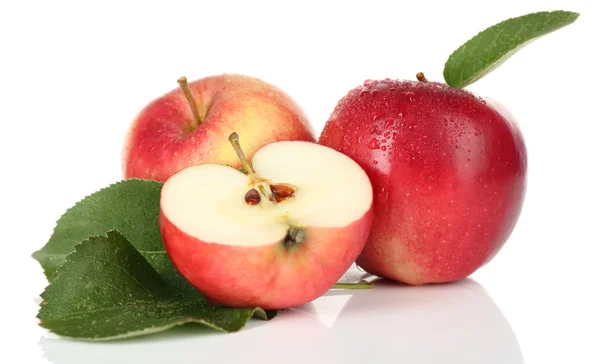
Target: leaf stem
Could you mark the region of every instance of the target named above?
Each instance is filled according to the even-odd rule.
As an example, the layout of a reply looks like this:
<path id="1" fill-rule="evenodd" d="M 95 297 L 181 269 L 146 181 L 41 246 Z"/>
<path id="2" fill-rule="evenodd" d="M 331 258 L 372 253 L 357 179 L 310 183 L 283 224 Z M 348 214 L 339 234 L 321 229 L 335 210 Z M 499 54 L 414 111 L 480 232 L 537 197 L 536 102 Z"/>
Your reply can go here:
<path id="1" fill-rule="evenodd" d="M 355 283 L 337 283 L 331 288 L 334 289 L 372 289 L 375 285 L 372 283 L 361 281 L 363 282 Z"/>

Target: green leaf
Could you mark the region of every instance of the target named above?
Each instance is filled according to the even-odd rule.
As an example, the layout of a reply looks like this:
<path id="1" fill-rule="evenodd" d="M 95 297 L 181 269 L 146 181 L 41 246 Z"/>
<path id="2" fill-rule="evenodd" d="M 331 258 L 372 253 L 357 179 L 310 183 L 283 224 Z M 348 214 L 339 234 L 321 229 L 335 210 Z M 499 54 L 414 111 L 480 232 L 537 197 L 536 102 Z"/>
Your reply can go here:
<path id="1" fill-rule="evenodd" d="M 66 262 L 56 269 L 56 273 L 50 277 L 50 284 L 42 294 L 43 300 L 38 317 L 42 326 L 60 335 L 83 340 L 106 340 L 123 338 L 159 332 L 174 326 L 192 322 L 200 323 L 218 330 L 229 332 L 240 330 L 252 316 L 256 316 L 265 319 L 273 317 L 276 311 L 266 312 L 260 308 L 236 309 L 210 305 L 199 292 L 191 292 L 183 296 L 174 288 L 165 282 L 163 278 L 120 232 L 110 231 L 104 236 L 92 237 L 87 241 L 75 246 L 75 252 L 66 256 Z"/>
<path id="2" fill-rule="evenodd" d="M 65 257 L 74 251 L 75 245 L 93 236 L 103 235 L 106 231 L 114 229 L 120 231 L 131 243 L 169 283 L 177 287 L 181 291 L 186 292 L 194 289 L 177 272 L 167 254 L 163 245 L 158 223 L 161 183 L 155 181 L 135 179 L 130 179 L 113 184 L 86 197 L 71 208 L 58 220 L 51 238 L 43 248 L 33 254 L 34 258 L 39 261 L 43 268 L 47 277 L 51 276 L 59 266 L 65 262 Z"/>
<path id="3" fill-rule="evenodd" d="M 453 87 L 462 88 L 476 81 L 501 64 L 519 49 L 532 40 L 559 29 L 574 22 L 579 17 L 578 13 L 563 11 L 555 11 L 551 12 L 538 12 L 507 20 L 497 24 L 481 32 L 452 53 L 445 64 L 444 77 L 447 84 Z"/>

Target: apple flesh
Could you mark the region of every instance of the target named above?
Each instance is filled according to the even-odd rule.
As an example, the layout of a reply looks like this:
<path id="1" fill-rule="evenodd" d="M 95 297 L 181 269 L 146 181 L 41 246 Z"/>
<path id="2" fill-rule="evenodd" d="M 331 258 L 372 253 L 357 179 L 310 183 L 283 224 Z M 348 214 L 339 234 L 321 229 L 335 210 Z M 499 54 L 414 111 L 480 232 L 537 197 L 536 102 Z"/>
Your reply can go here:
<path id="1" fill-rule="evenodd" d="M 320 137 L 320 143 L 336 149 L 349 156 L 363 167 L 369 176 L 374 189 L 374 221 L 370 237 L 357 262 L 367 272 L 413 285 L 460 280 L 468 276 L 495 256 L 510 235 L 520 214 L 526 187 L 526 148 L 515 119 L 496 103 L 475 96 L 469 92 L 433 82 L 396 81 L 387 79 L 382 81 L 369 81 L 348 93 L 335 108 Z"/>
<path id="2" fill-rule="evenodd" d="M 192 101 L 188 100 L 182 90 L 176 89 L 147 105 L 136 118 L 130 127 L 123 151 L 123 174 L 125 178 L 140 178 L 164 181 L 174 173 L 188 166 L 204 163 L 222 164 L 240 167 L 240 162 L 227 142 L 227 136 L 235 130 L 246 135 L 242 146 L 250 158 L 262 146 L 275 141 L 295 140 L 314 141 L 313 132 L 301 108 L 284 92 L 272 85 L 258 79 L 240 75 L 225 75 L 203 78 L 188 84 Z M 193 105 L 199 112 L 198 118 L 193 114 Z"/>
<path id="3" fill-rule="evenodd" d="M 232 307 L 261 307 L 265 309 L 280 309 L 302 304 L 317 298 L 334 285 L 356 259 L 364 246 L 369 233 L 372 217 L 372 188 L 366 173 L 350 158 L 332 149 L 313 143 L 293 141 L 271 143 L 258 150 L 252 160 L 254 175 L 248 175 L 228 166 L 209 164 L 192 166 L 179 171 L 166 181 L 161 192 L 159 222 L 166 250 L 178 271 L 194 286 L 214 301 Z M 280 202 L 272 201 L 262 193 L 259 204 L 249 204 L 246 195 L 250 189 L 260 190 L 261 184 L 294 186 L 294 193 Z"/>

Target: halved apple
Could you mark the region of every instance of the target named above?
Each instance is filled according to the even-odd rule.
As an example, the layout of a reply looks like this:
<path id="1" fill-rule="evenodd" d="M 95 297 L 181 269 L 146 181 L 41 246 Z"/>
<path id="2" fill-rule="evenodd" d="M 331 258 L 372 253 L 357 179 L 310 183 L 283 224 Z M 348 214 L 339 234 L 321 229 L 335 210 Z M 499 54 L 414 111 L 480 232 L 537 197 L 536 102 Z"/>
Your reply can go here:
<path id="1" fill-rule="evenodd" d="M 348 157 L 332 149 L 314 143 L 295 141 L 276 142 L 265 146 L 256 152 L 250 166 L 240 149 L 237 134 L 233 133 L 230 139 L 248 174 L 227 166 L 211 164 L 191 166 L 176 173 L 165 182 L 161 192 L 159 221 L 166 250 L 177 269 L 190 283 L 214 301 L 232 307 L 261 307 L 267 309 L 280 309 L 302 304 L 317 298 L 334 285 L 359 255 L 368 237 L 372 219 L 372 188 L 368 177 L 361 167 Z"/>

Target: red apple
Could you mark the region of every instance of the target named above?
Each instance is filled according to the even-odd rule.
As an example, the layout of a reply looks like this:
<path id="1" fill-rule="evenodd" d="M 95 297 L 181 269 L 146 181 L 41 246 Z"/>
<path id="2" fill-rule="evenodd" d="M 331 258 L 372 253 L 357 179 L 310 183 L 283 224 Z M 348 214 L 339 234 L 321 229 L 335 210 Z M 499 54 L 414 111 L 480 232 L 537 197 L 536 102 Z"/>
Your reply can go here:
<path id="1" fill-rule="evenodd" d="M 526 148 L 515 119 L 495 102 L 477 97 L 467 91 L 432 82 L 395 81 L 387 79 L 382 81 L 369 81 L 348 93 L 337 105 L 325 127 L 320 139 L 321 144 L 334 148 L 349 156 L 363 167 L 369 176 L 374 189 L 374 220 L 370 237 L 357 263 L 368 272 L 412 285 L 459 280 L 468 276 L 495 256 L 512 232 L 521 211 L 526 185 Z"/>
<path id="2" fill-rule="evenodd" d="M 241 132 L 245 135 L 243 147 L 250 157 L 261 147 L 273 141 L 293 140 L 314 141 L 314 136 L 306 117 L 298 105 L 284 92 L 272 85 L 258 79 L 240 75 L 221 75 L 202 79 L 189 83 L 183 77 L 179 80 L 181 89 L 177 89 L 155 100 L 145 107 L 132 123 L 123 149 L 123 173 L 125 178 L 140 178 L 164 181 L 174 173 L 188 166 L 203 163 L 226 164 L 237 168 L 241 165 L 234 152 L 227 142 L 227 136 L 235 130 Z"/>
<path id="3" fill-rule="evenodd" d="M 196 165 L 179 171 L 167 180 L 161 191 L 159 224 L 166 249 L 176 268 L 193 286 L 215 301 L 231 307 L 261 307 L 267 309 L 280 309 L 302 304 L 317 298 L 334 285 L 360 254 L 368 236 L 372 218 L 372 188 L 366 173 L 350 158 L 332 149 L 313 143 L 294 141 L 272 143 L 258 150 L 252 160 L 252 166 L 244 162 L 248 175 L 228 166 L 210 164 Z M 241 159 L 246 161 L 238 146 Z"/>

